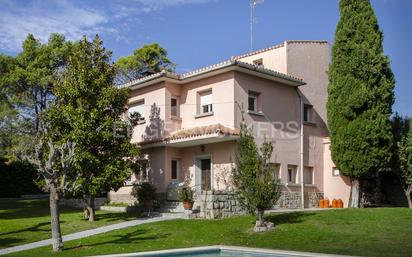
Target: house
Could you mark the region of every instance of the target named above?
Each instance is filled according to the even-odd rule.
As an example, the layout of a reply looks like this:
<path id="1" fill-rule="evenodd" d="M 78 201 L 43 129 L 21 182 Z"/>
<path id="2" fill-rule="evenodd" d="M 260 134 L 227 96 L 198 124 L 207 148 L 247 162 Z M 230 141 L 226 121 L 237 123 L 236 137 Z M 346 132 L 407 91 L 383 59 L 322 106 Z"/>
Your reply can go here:
<path id="1" fill-rule="evenodd" d="M 133 202 L 131 194 L 133 184 L 140 181 L 151 181 L 162 195 L 165 201 L 177 201 L 176 189 L 178 184 L 188 179 L 200 196 L 204 194 L 222 194 L 230 185 L 230 173 L 235 161 L 235 147 L 242 118 L 251 126 L 258 146 L 265 138 L 274 142 L 274 150 L 271 161 L 282 184 L 283 191 L 278 206 L 289 208 L 315 207 L 322 197 L 342 199 L 346 207 L 349 199 L 350 181 L 341 175 L 332 162 L 328 134 L 326 111 L 328 77 L 327 73 L 330 60 L 330 49 L 327 41 L 286 41 L 281 44 L 242 55 L 232 57 L 226 61 L 183 74 L 177 74 L 164 71 L 124 84 L 132 90 L 128 103 L 128 113 L 139 112 L 141 116 L 139 123 L 133 130 L 132 142 L 140 145 L 143 153 L 142 167 L 128 183 L 116 192 L 109 192 L 110 201 Z"/>

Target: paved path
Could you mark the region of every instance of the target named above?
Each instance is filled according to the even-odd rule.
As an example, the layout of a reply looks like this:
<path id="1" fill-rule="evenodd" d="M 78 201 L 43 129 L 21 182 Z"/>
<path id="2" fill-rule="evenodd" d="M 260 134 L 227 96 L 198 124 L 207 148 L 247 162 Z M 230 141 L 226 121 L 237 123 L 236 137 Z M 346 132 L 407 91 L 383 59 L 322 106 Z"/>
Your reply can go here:
<path id="1" fill-rule="evenodd" d="M 64 242 L 78 239 L 104 233 L 115 230 L 138 225 L 160 221 L 177 219 L 185 217 L 181 215 L 168 215 L 164 216 L 145 218 L 141 218 L 134 220 L 119 223 L 106 226 L 100 227 L 93 229 L 75 233 L 63 236 L 63 240 Z M 12 247 L 3 249 L 0 249 L 0 255 L 8 254 L 9 253 L 27 250 L 44 246 L 51 245 L 52 243 L 52 239 L 44 240 L 22 245 Z"/>

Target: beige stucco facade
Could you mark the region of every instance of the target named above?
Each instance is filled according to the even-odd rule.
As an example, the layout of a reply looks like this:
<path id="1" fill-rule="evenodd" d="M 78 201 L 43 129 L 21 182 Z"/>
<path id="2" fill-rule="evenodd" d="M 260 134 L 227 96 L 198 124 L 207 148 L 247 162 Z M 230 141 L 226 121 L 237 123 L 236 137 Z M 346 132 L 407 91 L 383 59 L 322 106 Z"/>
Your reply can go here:
<path id="1" fill-rule="evenodd" d="M 181 75 L 163 73 L 132 82 L 127 85 L 131 89 L 129 106 L 144 102 L 144 120 L 133 129 L 132 142 L 141 145 L 143 155 L 148 156 L 149 168 L 149 180 L 170 200 L 176 200 L 175 186 L 189 177 L 192 186 L 199 188 L 205 178 L 201 165 L 210 165 L 210 190 L 225 190 L 230 172 L 235 162 L 235 148 L 238 130 L 243 116 L 247 124 L 252 127 L 257 145 L 261 145 L 264 139 L 272 141 L 275 148 L 270 162 L 279 167 L 279 175 L 285 191 L 295 192 L 303 189 L 306 192 L 323 192 L 325 197 L 342 199 L 347 206 L 349 185 L 346 178 L 339 176 L 332 176 L 333 164 L 327 142 L 328 133 L 326 115 L 327 90 L 328 82 L 327 72 L 329 63 L 329 44 L 324 41 L 285 41 L 283 44 L 240 56 L 232 57 L 230 61 Z M 206 93 L 212 107 L 206 107 L 207 112 L 202 114 L 200 103 Z M 111 196 L 130 194 L 132 186 L 125 186 L 117 192 L 111 192 Z M 178 164 L 177 177 L 172 178 L 172 160 Z M 155 103 L 158 113 L 155 119 L 150 119 L 152 108 Z M 225 129 L 217 129 L 210 131 L 210 125 Z M 251 111 L 250 99 L 254 99 Z"/>

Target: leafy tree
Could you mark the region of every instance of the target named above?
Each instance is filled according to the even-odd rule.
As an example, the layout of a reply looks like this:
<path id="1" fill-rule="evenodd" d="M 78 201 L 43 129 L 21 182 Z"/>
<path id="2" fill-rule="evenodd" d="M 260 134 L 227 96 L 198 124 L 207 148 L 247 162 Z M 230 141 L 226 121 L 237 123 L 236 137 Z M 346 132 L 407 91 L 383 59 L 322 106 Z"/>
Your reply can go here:
<path id="1" fill-rule="evenodd" d="M 396 113 L 392 119 L 392 124 L 394 139 L 394 152 L 392 164 L 392 168 L 394 172 L 398 175 L 402 187 L 406 197 L 408 201 L 409 208 L 412 208 L 412 145 L 412 119 L 405 117 L 400 116 Z"/>
<path id="2" fill-rule="evenodd" d="M 0 54 L 0 156 L 5 156 L 13 144 L 14 138 L 13 133 L 15 120 L 17 115 L 17 112 L 14 107 L 11 100 L 12 95 L 11 88 L 9 80 L 11 73 L 14 68 L 15 63 L 15 59 L 13 57 L 7 56 Z"/>
<path id="3" fill-rule="evenodd" d="M 60 133 L 68 140 L 76 143 L 75 164 L 77 171 L 81 174 L 77 182 L 76 194 L 82 195 L 85 201 L 85 216 L 92 222 L 95 218 L 94 198 L 103 191 L 116 190 L 123 185 L 125 180 L 130 176 L 130 171 L 133 164 L 132 159 L 138 156 L 138 148 L 130 143 L 130 137 L 126 132 L 126 123 L 121 120 L 128 98 L 128 92 L 126 88 L 120 89 L 113 86 L 115 71 L 110 62 L 111 52 L 106 50 L 101 39 L 97 35 L 91 43 L 84 37 L 74 45 L 73 50 L 69 58 L 68 65 L 63 77 L 63 81 L 55 87 L 54 91 L 56 95 L 56 104 L 51 108 L 49 118 L 54 125 L 54 131 Z"/>
<path id="4" fill-rule="evenodd" d="M 247 128 L 245 123 L 243 121 L 241 124 L 240 136 L 237 142 L 236 157 L 236 166 L 233 171 L 233 181 L 235 190 L 239 196 L 239 199 L 243 207 L 251 214 L 257 214 L 257 226 L 263 226 L 264 222 L 263 216 L 264 214 L 264 210 L 272 207 L 274 203 L 276 203 L 280 196 L 280 185 L 278 179 L 274 179 L 274 167 L 269 164 L 273 149 L 272 143 L 265 140 L 262 146 L 259 150 L 254 140 L 251 130 Z"/>
<path id="5" fill-rule="evenodd" d="M 168 59 L 167 54 L 167 50 L 162 47 L 156 43 L 154 43 L 149 45 L 145 45 L 141 48 L 135 50 L 132 55 L 120 58 L 116 61 L 115 65 L 117 72 L 116 80 L 116 84 L 123 84 L 133 80 L 165 70 L 170 71 L 174 71 L 175 64 Z"/>
<path id="6" fill-rule="evenodd" d="M 405 135 L 399 143 L 399 155 L 400 165 L 401 177 L 403 178 L 402 185 L 406 196 L 408 201 L 409 208 L 412 208 L 412 152 L 412 121 L 410 121 L 408 133 Z"/>
<path id="7" fill-rule="evenodd" d="M 359 180 L 365 175 L 388 165 L 391 157 L 391 148 L 392 140 L 390 120 L 391 108 L 394 101 L 394 77 L 390 67 L 388 58 L 383 54 L 382 41 L 382 34 L 379 28 L 375 14 L 368 0 L 340 0 L 340 19 L 337 26 L 332 54 L 332 62 L 329 72 L 329 81 L 327 110 L 331 141 L 332 158 L 342 174 L 350 177 L 352 183 L 350 207 L 359 207 L 359 198 L 360 192 Z"/>
<path id="8" fill-rule="evenodd" d="M 43 44 L 30 33 L 23 43 L 23 50 L 15 58 L 5 57 L 0 58 L 1 74 L 4 75 L 0 80 L 0 86 L 2 89 L 2 99 L 5 95 L 7 101 L 2 102 L 2 114 L 6 113 L 6 115 L 2 115 L 1 132 L 6 135 L 3 142 L 7 141 L 6 153 L 16 155 L 25 151 L 23 148 L 30 144 L 34 136 L 42 130 L 41 127 L 40 114 L 47 109 L 50 102 L 53 98 L 53 88 L 61 75 L 67 62 L 67 58 L 71 47 L 71 43 L 66 41 L 63 35 L 52 33 L 47 43 Z"/>

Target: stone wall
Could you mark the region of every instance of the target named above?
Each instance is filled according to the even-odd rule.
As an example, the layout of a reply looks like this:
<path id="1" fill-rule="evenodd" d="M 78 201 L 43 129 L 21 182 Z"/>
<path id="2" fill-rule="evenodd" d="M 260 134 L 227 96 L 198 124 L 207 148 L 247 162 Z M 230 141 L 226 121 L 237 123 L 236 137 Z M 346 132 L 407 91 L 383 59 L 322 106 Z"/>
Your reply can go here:
<path id="1" fill-rule="evenodd" d="M 301 193 L 299 192 L 282 191 L 281 196 L 279 200 L 276 205 L 277 207 L 282 208 L 294 209 L 301 208 Z M 319 206 L 319 201 L 324 198 L 323 197 L 323 193 L 319 192 L 306 192 L 304 193 L 305 201 L 305 208 L 318 208 Z"/>
<path id="2" fill-rule="evenodd" d="M 237 215 L 245 213 L 240 206 L 239 202 L 236 198 L 235 194 L 229 192 L 221 191 L 203 191 L 202 194 L 197 196 L 194 205 L 194 210 L 198 210 L 199 212 L 197 216 L 200 218 L 212 219 L 229 217 L 230 216 Z"/>
<path id="3" fill-rule="evenodd" d="M 76 199 L 72 198 L 66 199 L 64 198 L 60 200 L 60 203 L 63 205 L 70 206 L 76 208 L 83 209 L 84 205 L 84 203 L 83 199 Z M 95 205 L 96 209 L 103 205 L 107 202 L 107 198 L 103 197 L 97 197 L 99 198 L 95 198 Z"/>
<path id="4" fill-rule="evenodd" d="M 319 204 L 320 200 L 324 198 L 324 194 L 321 192 L 305 192 L 305 204 L 306 204 L 305 208 L 319 208 Z"/>
<path id="5" fill-rule="evenodd" d="M 196 196 L 196 199 L 193 208 L 195 214 L 194 217 L 209 219 L 224 218 L 245 213 L 236 197 L 237 196 L 233 193 L 222 191 L 203 191 L 202 194 Z M 301 197 L 300 192 L 291 192 L 283 191 L 279 200 L 275 207 L 278 208 L 283 208 L 296 209 L 301 207 Z M 305 208 L 318 208 L 320 199 L 323 199 L 323 193 L 319 192 L 305 192 Z"/>
<path id="6" fill-rule="evenodd" d="M 133 195 L 129 193 L 119 194 L 121 193 L 115 193 L 109 192 L 107 196 L 108 196 L 108 202 L 113 203 L 124 203 L 130 205 L 130 206 L 137 205 L 138 202 L 136 197 Z"/>

